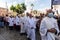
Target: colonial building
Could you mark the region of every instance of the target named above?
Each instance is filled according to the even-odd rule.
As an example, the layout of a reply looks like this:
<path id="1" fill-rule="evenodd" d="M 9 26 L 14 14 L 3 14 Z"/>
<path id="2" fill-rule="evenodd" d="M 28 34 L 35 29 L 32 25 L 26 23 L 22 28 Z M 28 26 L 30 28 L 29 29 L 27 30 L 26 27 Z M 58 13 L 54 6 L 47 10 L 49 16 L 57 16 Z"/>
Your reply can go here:
<path id="1" fill-rule="evenodd" d="M 9 11 L 8 9 L 0 7 L 0 16 L 4 16 L 9 15 L 10 16 L 11 15 L 15 15 L 13 16 L 17 15 L 17 13 L 12 11 L 12 10 Z"/>
<path id="2" fill-rule="evenodd" d="M 56 14 L 57 12 L 60 16 L 60 0 L 52 0 L 52 2 L 53 12 L 54 10 Z"/>
<path id="3" fill-rule="evenodd" d="M 0 7 L 0 16 L 4 16 L 8 13 L 8 9 Z"/>

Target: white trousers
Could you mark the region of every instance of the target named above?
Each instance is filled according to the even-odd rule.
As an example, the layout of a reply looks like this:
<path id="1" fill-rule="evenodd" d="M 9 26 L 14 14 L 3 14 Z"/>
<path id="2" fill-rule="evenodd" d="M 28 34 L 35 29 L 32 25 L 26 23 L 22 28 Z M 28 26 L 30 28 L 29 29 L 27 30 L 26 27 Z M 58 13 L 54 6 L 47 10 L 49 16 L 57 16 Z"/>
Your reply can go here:
<path id="1" fill-rule="evenodd" d="M 28 32 L 28 36 L 26 36 L 32 40 L 36 40 L 35 37 L 35 29 L 29 29 Z"/>
<path id="2" fill-rule="evenodd" d="M 21 24 L 21 28 L 20 33 L 25 33 L 24 26 L 25 25 Z"/>

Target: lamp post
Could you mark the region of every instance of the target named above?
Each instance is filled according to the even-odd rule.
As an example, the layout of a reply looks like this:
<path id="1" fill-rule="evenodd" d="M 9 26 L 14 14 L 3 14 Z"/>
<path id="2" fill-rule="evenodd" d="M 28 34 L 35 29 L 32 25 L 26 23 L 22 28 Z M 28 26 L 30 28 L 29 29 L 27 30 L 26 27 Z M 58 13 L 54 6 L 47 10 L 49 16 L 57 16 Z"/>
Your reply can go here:
<path id="1" fill-rule="evenodd" d="M 6 1 L 6 5 L 7 13 L 8 15 L 8 6 Z"/>

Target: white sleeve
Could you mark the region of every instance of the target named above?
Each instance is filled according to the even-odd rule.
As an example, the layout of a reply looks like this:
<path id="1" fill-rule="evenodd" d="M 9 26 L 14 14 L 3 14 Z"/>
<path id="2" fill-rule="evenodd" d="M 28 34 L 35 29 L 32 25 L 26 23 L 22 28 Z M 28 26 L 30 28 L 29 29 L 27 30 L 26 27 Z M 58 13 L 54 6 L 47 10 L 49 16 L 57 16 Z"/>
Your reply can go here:
<path id="1" fill-rule="evenodd" d="M 20 19 L 19 23 L 21 26 L 22 20 L 22 19 Z"/>
<path id="2" fill-rule="evenodd" d="M 13 22 L 14 20 L 13 24 L 17 23 L 16 22 L 15 19 L 16 21 L 15 17 L 14 19 Z"/>
<path id="3" fill-rule="evenodd" d="M 9 18 L 8 17 L 8 22 L 10 22 Z"/>
<path id="4" fill-rule="evenodd" d="M 41 36 L 46 36 L 47 32 L 47 28 L 46 27 L 45 21 L 42 20 L 41 23 L 39 31 L 40 31 Z"/>
<path id="5" fill-rule="evenodd" d="M 58 27 L 57 20 L 55 20 L 55 25 L 54 23 L 55 27 L 56 31 L 57 29 L 57 33 L 59 33 L 59 28 Z"/>

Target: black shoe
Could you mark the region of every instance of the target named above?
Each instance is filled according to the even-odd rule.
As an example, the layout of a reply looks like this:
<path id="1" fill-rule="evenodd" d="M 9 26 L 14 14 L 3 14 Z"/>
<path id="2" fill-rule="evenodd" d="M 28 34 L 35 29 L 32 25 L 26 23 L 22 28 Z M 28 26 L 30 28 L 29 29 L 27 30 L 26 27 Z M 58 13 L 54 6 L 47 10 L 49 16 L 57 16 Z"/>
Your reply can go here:
<path id="1" fill-rule="evenodd" d="M 23 33 L 20 33 L 20 35 L 23 35 Z"/>
<path id="2" fill-rule="evenodd" d="M 25 33 L 22 34 L 27 36 L 27 34 Z"/>
<path id="3" fill-rule="evenodd" d="M 60 32 L 57 34 L 60 35 Z"/>
<path id="4" fill-rule="evenodd" d="M 10 29 L 8 30 L 14 30 L 12 29 L 8 28 Z"/>
<path id="5" fill-rule="evenodd" d="M 29 38 L 27 38 L 27 40 L 32 40 Z"/>
<path id="6" fill-rule="evenodd" d="M 0 28 L 5 28 L 3 26 Z"/>

